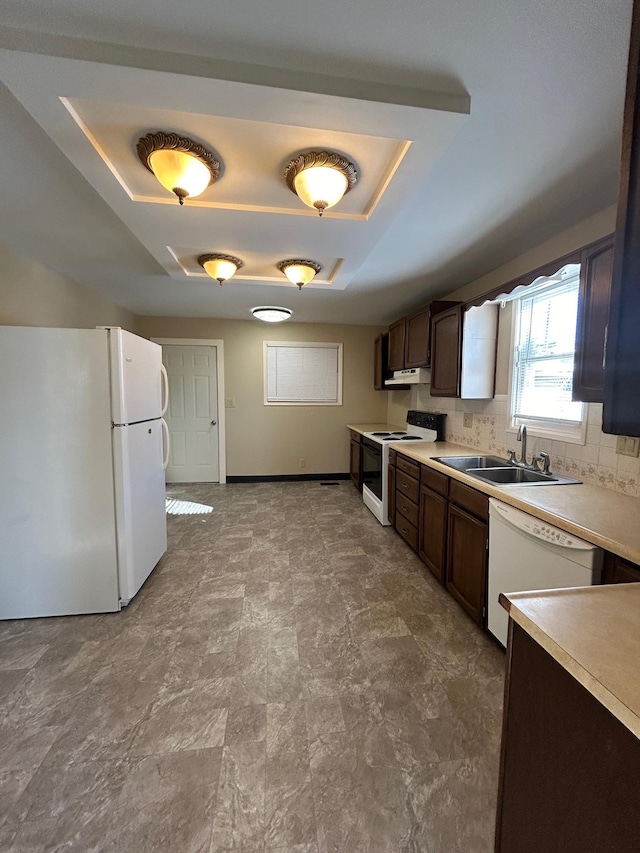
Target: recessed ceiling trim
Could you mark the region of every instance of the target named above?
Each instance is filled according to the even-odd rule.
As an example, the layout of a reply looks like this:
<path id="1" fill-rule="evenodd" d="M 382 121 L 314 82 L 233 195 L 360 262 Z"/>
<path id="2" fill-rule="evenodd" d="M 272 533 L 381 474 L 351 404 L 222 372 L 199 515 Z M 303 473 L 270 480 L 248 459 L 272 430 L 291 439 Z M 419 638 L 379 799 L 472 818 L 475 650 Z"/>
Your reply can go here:
<path id="1" fill-rule="evenodd" d="M 199 201 L 195 198 L 189 200 L 189 208 L 197 207 L 213 209 L 244 211 L 255 213 L 276 214 L 300 216 L 310 216 L 314 219 L 318 218 L 317 212 L 307 208 L 298 209 L 278 207 Z M 337 213 L 332 207 L 326 218 L 359 221 L 366 221 L 370 218 L 372 210 L 364 214 L 346 213 Z M 137 202 L 175 205 L 175 199 L 162 197 L 135 195 L 127 190 L 130 199 Z"/>
<path id="2" fill-rule="evenodd" d="M 119 172 L 98 141 L 72 104 L 71 99 L 62 96 L 58 99 L 69 113 L 80 129 L 94 148 L 115 179 L 131 200 L 134 200 L 131 192 Z M 175 203 L 174 199 L 168 198 L 169 203 Z"/>
<path id="3" fill-rule="evenodd" d="M 194 261 L 195 253 L 187 254 L 175 250 L 169 246 L 165 247 L 184 275 L 188 278 L 201 279 L 206 280 L 210 278 L 206 272 L 200 267 L 196 268 Z M 334 285 L 344 262 L 344 258 L 337 258 L 333 264 L 324 263 L 322 269 L 322 275 L 318 274 L 305 288 L 317 286 L 325 289 Z M 245 261 L 244 272 L 237 271 L 233 278 L 233 282 L 259 283 L 267 285 L 274 285 L 288 287 L 288 283 L 284 282 L 282 276 L 278 274 L 247 274 Z M 243 251 L 239 253 L 246 258 L 250 253 Z M 271 263 L 276 264 L 276 255 Z M 342 287 L 333 289 L 346 289 Z"/>
<path id="4" fill-rule="evenodd" d="M 82 132 L 131 200 L 137 203 L 175 205 L 175 198 L 170 195 L 142 194 L 132 191 L 123 177 L 70 99 L 66 97 L 59 97 L 61 102 Z M 334 219 L 353 221 L 366 221 L 371 217 L 382 198 L 384 193 L 403 161 L 412 143 L 410 140 L 399 140 L 395 151 L 376 188 L 361 213 L 339 211 L 332 207 L 327 215 Z M 189 199 L 189 207 L 211 209 L 245 211 L 256 213 L 317 217 L 317 211 L 302 205 L 292 207 L 235 203 L 197 196 Z"/>
<path id="5" fill-rule="evenodd" d="M 411 140 L 403 140 L 398 143 L 397 150 L 392 164 L 388 171 L 382 178 L 380 183 L 371 199 L 370 203 L 366 209 L 364 215 L 364 219 L 369 219 L 381 200 L 387 188 L 403 161 L 412 144 Z"/>

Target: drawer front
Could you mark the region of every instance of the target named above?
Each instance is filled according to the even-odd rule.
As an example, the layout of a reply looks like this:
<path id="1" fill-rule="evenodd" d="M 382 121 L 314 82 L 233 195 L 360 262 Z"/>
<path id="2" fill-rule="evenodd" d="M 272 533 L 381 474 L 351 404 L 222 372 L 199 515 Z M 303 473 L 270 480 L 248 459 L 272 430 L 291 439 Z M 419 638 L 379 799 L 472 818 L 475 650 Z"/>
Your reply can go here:
<path id="1" fill-rule="evenodd" d="M 465 509 L 471 514 L 484 521 L 488 521 L 488 500 L 487 496 L 453 479 L 450 483 L 449 493 L 450 501 Z"/>
<path id="2" fill-rule="evenodd" d="M 420 465 L 410 460 L 398 453 L 396 462 L 397 468 L 417 480 L 420 478 Z"/>
<path id="3" fill-rule="evenodd" d="M 351 438 L 351 440 L 361 443 L 362 442 L 362 438 L 361 434 L 353 430 L 350 430 Z"/>
<path id="4" fill-rule="evenodd" d="M 421 465 L 421 483 L 427 486 L 436 492 L 446 497 L 448 496 L 449 490 L 449 478 L 445 475 L 425 465 Z"/>
<path id="5" fill-rule="evenodd" d="M 420 486 L 418 480 L 406 474 L 398 466 L 396 480 L 396 488 L 398 493 L 397 500 L 404 496 L 417 505 L 419 502 L 419 490 Z"/>
<path id="6" fill-rule="evenodd" d="M 419 512 L 419 508 L 417 504 L 410 500 L 403 493 L 397 493 L 396 500 L 396 511 L 401 513 L 413 526 L 418 527 Z"/>
<path id="7" fill-rule="evenodd" d="M 396 522 L 395 526 L 396 530 L 413 550 L 417 552 L 418 544 L 418 532 L 417 527 L 409 522 L 401 513 L 397 512 L 396 515 Z"/>
<path id="8" fill-rule="evenodd" d="M 389 465 L 396 466 L 397 462 L 396 460 L 397 458 L 397 452 L 394 450 L 390 448 L 389 451 Z"/>

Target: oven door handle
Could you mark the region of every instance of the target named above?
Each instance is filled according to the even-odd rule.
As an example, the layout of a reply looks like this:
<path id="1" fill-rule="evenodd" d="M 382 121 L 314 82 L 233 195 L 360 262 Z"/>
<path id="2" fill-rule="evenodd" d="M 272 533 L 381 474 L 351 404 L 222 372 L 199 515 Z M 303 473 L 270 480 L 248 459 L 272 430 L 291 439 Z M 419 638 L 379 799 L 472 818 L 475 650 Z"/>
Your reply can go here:
<path id="1" fill-rule="evenodd" d="M 369 450 L 377 456 L 382 457 L 382 446 L 379 444 L 369 439 L 363 438 L 363 445 Z"/>

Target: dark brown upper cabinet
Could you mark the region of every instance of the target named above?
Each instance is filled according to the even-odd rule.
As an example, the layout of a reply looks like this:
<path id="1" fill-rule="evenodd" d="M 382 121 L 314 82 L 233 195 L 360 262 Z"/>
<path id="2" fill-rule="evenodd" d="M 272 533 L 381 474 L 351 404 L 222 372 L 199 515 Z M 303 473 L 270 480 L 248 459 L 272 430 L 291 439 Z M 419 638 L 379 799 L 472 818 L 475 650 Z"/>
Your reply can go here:
<path id="1" fill-rule="evenodd" d="M 405 347 L 404 368 L 410 368 L 427 367 L 430 363 L 430 337 L 431 305 L 426 305 L 406 317 Z"/>
<path id="2" fill-rule="evenodd" d="M 403 369 L 405 367 L 404 360 L 405 346 L 406 326 L 404 317 L 390 325 L 389 329 L 388 358 L 388 368 L 390 372 Z"/>
<path id="3" fill-rule="evenodd" d="M 640 3 L 636 0 L 633 11 L 623 129 L 622 150 L 609 322 L 607 341 L 604 390 L 603 429 L 606 433 L 640 437 L 640 108 Z"/>
<path id="4" fill-rule="evenodd" d="M 440 312 L 459 303 L 443 300 L 436 300 L 421 307 L 407 316 L 393 323 L 389 328 L 389 371 L 394 371 L 403 369 L 429 367 L 431 363 L 431 325 L 433 317 Z"/>
<path id="5" fill-rule="evenodd" d="M 376 337 L 374 344 L 374 390 L 385 390 L 384 383 L 389 373 L 388 363 L 389 341 L 389 333 L 384 333 Z"/>
<path id="6" fill-rule="evenodd" d="M 612 235 L 585 249 L 581 258 L 579 302 L 576 338 L 573 385 L 573 400 L 585 402 L 602 402 L 604 397 L 605 365 L 605 353 L 607 342 L 614 248 L 614 239 Z"/>
<path id="7" fill-rule="evenodd" d="M 432 318 L 431 329 L 431 348 L 432 352 L 431 373 L 431 396 L 456 397 L 460 396 L 462 333 L 462 304 L 455 304 L 450 308 L 437 314 Z"/>

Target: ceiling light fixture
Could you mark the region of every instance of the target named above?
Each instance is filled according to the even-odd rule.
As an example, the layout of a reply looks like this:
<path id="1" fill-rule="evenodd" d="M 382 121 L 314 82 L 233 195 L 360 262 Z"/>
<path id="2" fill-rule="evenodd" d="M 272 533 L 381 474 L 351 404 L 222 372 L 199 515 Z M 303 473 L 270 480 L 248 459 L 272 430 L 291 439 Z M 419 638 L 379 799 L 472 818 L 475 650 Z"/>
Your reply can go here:
<path id="1" fill-rule="evenodd" d="M 231 278 L 243 265 L 243 261 L 231 255 L 219 254 L 202 254 L 197 259 L 198 263 L 210 277 L 218 281 L 222 287 L 223 282 Z"/>
<path id="2" fill-rule="evenodd" d="M 288 186 L 306 205 L 317 210 L 321 217 L 325 210 L 334 206 L 356 183 L 358 176 L 356 166 L 344 157 L 334 152 L 320 151 L 296 155 L 285 168 L 284 176 Z"/>
<path id="3" fill-rule="evenodd" d="M 257 319 L 267 322 L 281 322 L 290 318 L 292 314 L 291 310 L 287 308 L 275 306 L 259 306 L 252 309 L 251 310 L 252 315 Z"/>
<path id="4" fill-rule="evenodd" d="M 213 154 L 201 145 L 188 138 L 176 134 L 159 131 L 140 138 L 137 144 L 137 151 L 142 164 L 153 173 L 162 186 L 177 196 L 180 204 L 183 205 L 184 199 L 200 195 L 220 177 L 222 166 Z"/>
<path id="5" fill-rule="evenodd" d="M 277 264 L 278 269 L 294 284 L 296 284 L 301 290 L 303 285 L 307 284 L 312 281 L 315 276 L 322 269 L 321 265 L 316 262 L 310 260 L 296 259 L 283 260 Z"/>

